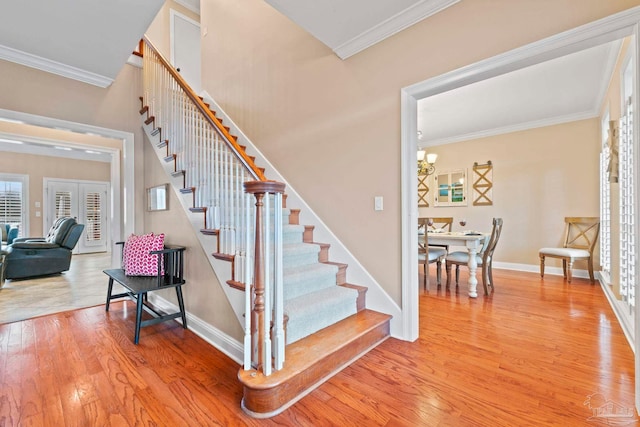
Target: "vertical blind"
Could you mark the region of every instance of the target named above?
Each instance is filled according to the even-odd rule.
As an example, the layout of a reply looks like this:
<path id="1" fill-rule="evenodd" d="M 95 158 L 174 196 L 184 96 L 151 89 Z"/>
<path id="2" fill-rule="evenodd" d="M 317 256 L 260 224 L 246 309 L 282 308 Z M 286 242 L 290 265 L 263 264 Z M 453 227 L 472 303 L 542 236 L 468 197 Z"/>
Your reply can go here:
<path id="1" fill-rule="evenodd" d="M 23 185 L 22 181 L 14 181 L 4 180 L 0 182 L 0 222 L 14 224 L 18 225 L 21 231 L 23 228 Z"/>
<path id="2" fill-rule="evenodd" d="M 102 194 L 99 192 L 87 192 L 85 198 L 86 220 L 86 241 L 100 241 L 102 238 L 102 224 L 101 220 Z"/>

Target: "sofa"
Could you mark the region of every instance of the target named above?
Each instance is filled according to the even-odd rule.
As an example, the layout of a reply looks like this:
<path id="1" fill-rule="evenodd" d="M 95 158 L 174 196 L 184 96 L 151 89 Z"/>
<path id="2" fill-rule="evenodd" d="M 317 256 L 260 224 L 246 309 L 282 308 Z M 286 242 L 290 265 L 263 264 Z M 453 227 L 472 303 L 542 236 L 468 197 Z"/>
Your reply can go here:
<path id="1" fill-rule="evenodd" d="M 78 242 L 84 228 L 84 224 L 78 224 L 74 218 L 64 217 L 58 219 L 51 228 L 46 237 L 38 237 L 14 238 L 12 243 L 4 248 L 5 256 L 5 279 L 19 279 L 60 273 L 69 269 L 73 249 Z"/>

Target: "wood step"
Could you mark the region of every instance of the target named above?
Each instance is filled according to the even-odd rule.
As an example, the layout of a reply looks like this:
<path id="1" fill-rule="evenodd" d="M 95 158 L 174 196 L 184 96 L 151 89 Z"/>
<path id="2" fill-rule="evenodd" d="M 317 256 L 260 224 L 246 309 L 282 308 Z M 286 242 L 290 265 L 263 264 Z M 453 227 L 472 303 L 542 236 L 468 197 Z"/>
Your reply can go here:
<path id="1" fill-rule="evenodd" d="M 186 185 L 186 171 L 184 170 L 180 170 L 171 173 L 172 177 L 177 178 L 182 178 L 182 187 L 184 188 Z"/>
<path id="2" fill-rule="evenodd" d="M 189 211 L 193 213 L 203 213 L 203 229 L 207 229 L 207 207 L 193 207 L 189 208 Z M 195 202 L 195 190 L 193 194 L 193 199 L 192 204 L 196 203 Z"/>
<path id="3" fill-rule="evenodd" d="M 287 346 L 285 366 L 282 370 L 273 372 L 269 377 L 255 370 L 240 370 L 238 376 L 243 386 L 244 394 L 241 407 L 248 414 L 257 418 L 269 418 L 280 413 L 326 381 L 341 370 L 385 340 L 389 335 L 391 316 L 370 310 L 364 310 L 339 322 Z"/>
<path id="4" fill-rule="evenodd" d="M 152 136 L 160 135 L 159 136 L 159 140 L 163 140 L 162 139 L 161 127 L 156 127 L 158 128 L 155 128 L 150 132 Z"/>
<path id="5" fill-rule="evenodd" d="M 338 271 L 336 279 L 336 283 L 339 285 L 345 284 L 346 282 L 346 272 L 348 265 L 349 264 L 335 262 L 331 262 L 327 261 L 328 262 L 324 262 L 325 264 L 334 265 L 338 267 Z"/>
<path id="6" fill-rule="evenodd" d="M 153 116 L 151 116 L 144 120 L 145 125 L 148 125 L 154 122 L 155 121 L 155 117 Z"/>
<path id="7" fill-rule="evenodd" d="M 368 289 L 367 287 L 348 283 L 344 283 L 339 285 L 340 286 L 357 290 L 358 291 L 358 295 L 356 303 L 357 311 L 360 312 L 366 308 L 366 293 Z"/>
<path id="8" fill-rule="evenodd" d="M 300 225 L 300 209 L 291 209 L 289 212 L 289 224 L 298 225 Z"/>
<path id="9" fill-rule="evenodd" d="M 313 232 L 315 228 L 315 226 L 311 225 L 305 225 L 304 227 L 303 238 L 303 242 L 308 243 L 314 242 L 313 241 Z"/>
<path id="10" fill-rule="evenodd" d="M 244 283 L 233 280 L 227 280 L 227 282 L 226 283 L 231 287 L 244 292 L 246 287 L 246 286 Z"/>
<path id="11" fill-rule="evenodd" d="M 310 242 L 312 244 L 318 245 L 320 246 L 320 250 L 318 256 L 318 261 L 321 263 L 327 263 L 329 260 L 329 252 L 330 244 L 326 243 Z"/>
<path id="12" fill-rule="evenodd" d="M 139 111 L 140 115 L 142 115 L 146 113 L 148 113 L 149 109 L 149 107 L 147 106 L 143 106 Z"/>
<path id="13" fill-rule="evenodd" d="M 200 232 L 205 235 L 209 235 L 218 236 L 219 234 L 219 229 L 206 229 L 202 228 L 204 229 L 200 229 Z"/>

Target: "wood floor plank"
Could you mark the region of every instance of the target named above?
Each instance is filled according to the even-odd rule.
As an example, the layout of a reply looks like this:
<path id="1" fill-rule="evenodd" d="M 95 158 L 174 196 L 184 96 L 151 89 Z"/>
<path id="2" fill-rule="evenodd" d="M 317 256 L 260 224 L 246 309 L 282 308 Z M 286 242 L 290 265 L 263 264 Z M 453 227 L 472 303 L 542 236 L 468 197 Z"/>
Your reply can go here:
<path id="1" fill-rule="evenodd" d="M 597 392 L 624 408 L 634 408 L 634 356 L 599 285 L 577 278 L 569 285 L 560 277 L 548 276 L 542 281 L 537 274 L 495 270 L 496 290 L 491 296 L 468 299 L 465 287 L 420 291 L 420 337 L 413 343 L 390 338 L 278 416 L 263 421 L 250 418 L 241 410 L 242 388 L 237 379 L 238 364 L 174 321 L 142 328 L 140 345 L 133 345 L 134 305 L 128 301 L 114 302 L 109 313 L 99 306 L 0 325 L 0 426 L 45 425 L 134 425 L 365 426 L 557 426 L 590 425 L 591 409 L 583 404 L 590 395 Z M 461 283 L 467 280 L 461 271 Z"/>

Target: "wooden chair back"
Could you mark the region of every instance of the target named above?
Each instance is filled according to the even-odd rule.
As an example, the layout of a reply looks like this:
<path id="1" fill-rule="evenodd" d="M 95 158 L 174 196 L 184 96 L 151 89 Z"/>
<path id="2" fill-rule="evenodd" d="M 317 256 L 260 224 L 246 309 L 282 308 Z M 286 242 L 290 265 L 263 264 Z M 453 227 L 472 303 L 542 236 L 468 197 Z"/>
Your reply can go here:
<path id="1" fill-rule="evenodd" d="M 437 229 L 442 230 L 449 232 L 452 232 L 453 217 L 431 217 L 432 222 L 433 220 L 433 226 L 432 224 L 433 229 Z"/>
<path id="2" fill-rule="evenodd" d="M 597 217 L 565 217 L 565 232 L 563 240 L 563 247 L 568 248 L 583 249 L 588 251 L 592 254 L 599 235 L 599 229 L 600 219 Z"/>
<path id="3" fill-rule="evenodd" d="M 487 265 L 491 263 L 492 256 L 501 234 L 503 225 L 503 218 L 494 218 L 493 223 L 492 232 L 485 247 L 482 255 L 483 259 L 483 265 Z"/>

